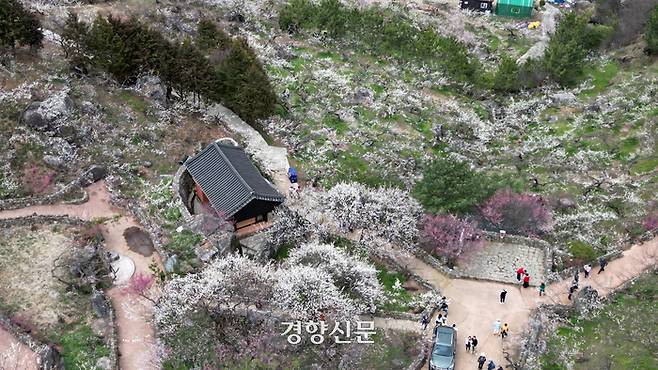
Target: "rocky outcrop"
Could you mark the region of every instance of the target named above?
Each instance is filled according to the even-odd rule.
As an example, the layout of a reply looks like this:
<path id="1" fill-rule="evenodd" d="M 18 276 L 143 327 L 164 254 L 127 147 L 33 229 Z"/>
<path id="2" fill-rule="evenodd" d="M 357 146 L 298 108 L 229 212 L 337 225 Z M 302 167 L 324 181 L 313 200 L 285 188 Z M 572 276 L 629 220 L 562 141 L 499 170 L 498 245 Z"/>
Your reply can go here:
<path id="1" fill-rule="evenodd" d="M 36 101 L 29 104 L 27 108 L 23 112 L 20 118 L 20 122 L 38 131 L 52 131 L 56 129 L 58 123 L 65 118 L 72 112 L 74 107 L 73 102 L 69 96 L 69 90 L 65 89 L 56 94 L 52 95 L 45 100 L 40 102 Z"/>

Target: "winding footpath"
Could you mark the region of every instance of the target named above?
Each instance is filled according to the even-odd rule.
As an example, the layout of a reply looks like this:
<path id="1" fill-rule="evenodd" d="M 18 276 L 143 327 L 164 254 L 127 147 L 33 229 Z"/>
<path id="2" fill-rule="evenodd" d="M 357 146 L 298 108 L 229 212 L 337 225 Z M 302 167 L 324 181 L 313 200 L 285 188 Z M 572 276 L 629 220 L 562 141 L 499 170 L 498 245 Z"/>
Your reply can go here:
<path id="1" fill-rule="evenodd" d="M 159 264 L 162 264 L 156 253 L 147 257 L 130 250 L 123 235 L 125 229 L 139 225 L 137 221 L 123 210 L 110 204 L 110 195 L 103 180 L 88 187 L 89 201 L 80 205 L 49 205 L 35 206 L 12 210 L 0 211 L 0 219 L 9 219 L 29 216 L 34 214 L 42 215 L 68 216 L 89 221 L 100 218 L 107 218 L 102 231 L 107 249 L 131 258 L 135 264 L 135 272 L 152 275 L 148 265 L 154 260 Z M 106 292 L 110 298 L 116 314 L 120 369 L 125 370 L 134 370 L 157 369 L 155 333 L 151 320 L 153 306 L 150 302 L 124 293 L 121 286 L 114 286 Z M 36 356 L 7 332 L 0 329 L 0 353 L 9 353 L 14 348 L 20 348 L 20 354 L 12 361 L 22 364 L 16 369 L 37 369 Z"/>

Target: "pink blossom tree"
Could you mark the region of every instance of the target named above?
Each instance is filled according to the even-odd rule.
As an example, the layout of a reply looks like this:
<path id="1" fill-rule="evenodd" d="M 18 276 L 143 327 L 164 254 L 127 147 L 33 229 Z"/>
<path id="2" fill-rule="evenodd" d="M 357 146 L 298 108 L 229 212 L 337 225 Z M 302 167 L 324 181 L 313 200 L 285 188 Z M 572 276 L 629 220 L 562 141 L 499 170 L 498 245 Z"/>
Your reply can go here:
<path id="1" fill-rule="evenodd" d="M 480 212 L 484 219 L 493 226 L 511 233 L 534 236 L 551 230 L 553 222 L 552 215 L 549 209 L 542 198 L 536 195 L 528 193 L 516 193 L 508 189 L 497 191 L 491 198 L 490 198 L 481 205 Z"/>
<path id="2" fill-rule="evenodd" d="M 650 231 L 658 229 L 658 211 L 657 211 L 647 215 L 643 220 L 642 223 L 643 228 L 647 231 Z"/>
<path id="3" fill-rule="evenodd" d="M 451 267 L 458 260 L 463 259 L 477 250 L 485 244 L 480 241 L 481 234 L 475 222 L 459 219 L 452 215 L 426 215 L 423 220 L 422 224 L 421 237 L 425 245 L 431 248 L 433 253 L 445 257 Z"/>
<path id="4" fill-rule="evenodd" d="M 151 275 L 145 274 L 138 272 L 131 278 L 128 284 L 124 289 L 124 293 L 135 295 L 146 299 L 155 304 L 156 302 L 151 296 L 150 292 L 152 286 L 154 282 L 154 277 Z"/>

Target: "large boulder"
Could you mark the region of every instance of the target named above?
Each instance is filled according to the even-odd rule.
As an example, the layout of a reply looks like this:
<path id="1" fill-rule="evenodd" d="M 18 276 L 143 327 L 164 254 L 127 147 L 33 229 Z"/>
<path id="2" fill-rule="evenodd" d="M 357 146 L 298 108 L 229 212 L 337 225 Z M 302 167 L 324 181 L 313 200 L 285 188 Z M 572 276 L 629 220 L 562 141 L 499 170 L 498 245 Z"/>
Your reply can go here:
<path id="1" fill-rule="evenodd" d="M 30 103 L 20 117 L 20 122 L 36 130 L 43 131 L 49 131 L 55 129 L 58 122 L 69 116 L 74 107 L 73 102 L 69 96 L 69 90 L 64 90 L 52 95 L 43 101 Z"/>
<path id="2" fill-rule="evenodd" d="M 558 108 L 564 106 L 568 106 L 576 104 L 577 100 L 576 96 L 570 92 L 558 92 L 550 96 L 551 101 L 551 105 Z"/>
<path id="3" fill-rule="evenodd" d="M 91 297 L 91 304 L 94 311 L 97 316 L 101 318 L 105 318 L 109 317 L 110 310 L 107 301 L 102 293 L 98 292 L 99 291 L 94 291 Z"/>
<path id="4" fill-rule="evenodd" d="M 144 75 L 137 80 L 135 86 L 142 94 L 146 96 L 152 100 L 162 104 L 166 103 L 166 88 L 163 84 L 159 77 L 151 75 Z"/>
<path id="5" fill-rule="evenodd" d="M 97 165 L 93 165 L 80 177 L 79 181 L 79 185 L 85 187 L 90 185 L 98 181 L 99 181 L 107 176 L 107 171 L 105 167 Z"/>
<path id="6" fill-rule="evenodd" d="M 573 302 L 574 309 L 579 313 L 581 317 L 589 317 L 599 306 L 599 295 L 597 291 L 590 286 L 584 286 L 581 290 L 577 292 Z"/>

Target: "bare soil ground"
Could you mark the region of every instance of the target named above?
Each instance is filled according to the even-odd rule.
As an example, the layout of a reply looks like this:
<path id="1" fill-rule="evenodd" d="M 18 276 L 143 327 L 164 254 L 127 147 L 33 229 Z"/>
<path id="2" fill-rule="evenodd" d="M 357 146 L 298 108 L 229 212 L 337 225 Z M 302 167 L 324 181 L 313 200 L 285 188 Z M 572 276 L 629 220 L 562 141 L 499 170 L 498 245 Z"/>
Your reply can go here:
<path id="1" fill-rule="evenodd" d="M 153 254 L 154 250 L 153 242 L 151 240 L 149 236 L 145 231 L 140 228 L 136 227 L 129 227 L 122 233 L 130 250 L 140 254 L 145 257 L 149 257 Z"/>

